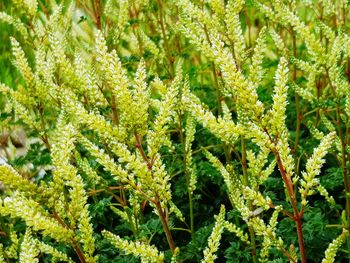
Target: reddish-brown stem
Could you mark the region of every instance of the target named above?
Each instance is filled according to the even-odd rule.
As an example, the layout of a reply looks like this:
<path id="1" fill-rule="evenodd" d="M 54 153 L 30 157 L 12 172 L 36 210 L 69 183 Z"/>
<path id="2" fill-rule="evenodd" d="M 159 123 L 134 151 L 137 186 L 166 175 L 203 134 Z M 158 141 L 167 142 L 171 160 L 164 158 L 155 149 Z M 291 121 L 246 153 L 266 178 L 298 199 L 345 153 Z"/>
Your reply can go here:
<path id="1" fill-rule="evenodd" d="M 166 235 L 167 240 L 172 254 L 174 253 L 176 247 L 172 237 L 172 235 L 169 228 L 167 218 L 166 220 L 166 216 L 163 210 L 159 201 L 158 199 L 156 202 L 154 202 L 155 205 L 163 226 L 164 231 Z"/>
<path id="2" fill-rule="evenodd" d="M 282 177 L 283 180 L 287 189 L 288 194 L 291 200 L 291 203 L 293 207 L 296 206 L 296 203 L 294 191 L 293 184 L 291 180 L 290 176 L 288 176 L 284 168 L 279 152 L 275 151 L 274 153 L 276 157 L 279 169 L 281 173 Z"/>
<path id="3" fill-rule="evenodd" d="M 274 153 L 276 157 L 279 169 L 281 173 L 283 181 L 284 181 L 293 210 L 293 219 L 296 225 L 298 238 L 299 247 L 302 261 L 302 263 L 306 263 L 307 262 L 303 235 L 302 228 L 302 216 L 303 216 L 299 211 L 297 206 L 297 202 L 295 196 L 293 185 L 290 176 L 288 176 L 285 170 L 281 159 L 279 154 L 276 150 Z"/>
<path id="4" fill-rule="evenodd" d="M 78 256 L 81 263 L 86 263 L 86 260 L 84 255 L 79 245 L 79 243 L 78 245 L 74 239 L 72 242 L 73 248 Z"/>
<path id="5" fill-rule="evenodd" d="M 111 96 L 111 102 L 112 118 L 113 124 L 117 126 L 119 125 L 119 118 L 118 114 L 117 109 L 115 98 L 115 96 L 113 93 Z"/>
<path id="6" fill-rule="evenodd" d="M 143 159 L 147 164 L 149 170 L 153 169 L 152 168 L 152 164 L 151 162 L 144 151 L 143 147 L 142 146 L 142 142 L 140 136 L 137 132 L 138 131 L 134 131 L 134 135 L 136 140 L 136 145 L 135 145 L 136 147 L 139 151 Z"/>
<path id="7" fill-rule="evenodd" d="M 305 263 L 307 262 L 305 248 L 303 235 L 302 228 L 302 218 L 299 213 L 299 215 L 296 216 L 295 221 L 297 229 L 297 233 L 298 237 L 299 246 L 302 262 Z"/>
<path id="8" fill-rule="evenodd" d="M 297 262 L 291 255 L 284 247 L 280 247 L 280 248 L 282 252 L 290 261 L 290 262 L 297 263 Z"/>
<path id="9" fill-rule="evenodd" d="M 101 16 L 100 12 L 101 6 L 101 0 L 95 0 L 91 1 L 91 2 L 93 9 L 94 15 L 93 19 L 94 17 L 94 20 L 95 24 L 98 29 L 101 29 Z"/>
<path id="10" fill-rule="evenodd" d="M 79 244 L 78 244 L 74 238 L 71 239 L 72 245 L 72 246 L 77 255 L 78 256 L 81 263 L 86 263 L 86 260 L 84 255 L 81 249 Z M 66 228 L 71 229 L 67 225 L 59 216 L 56 211 L 53 211 L 53 216 L 57 221 L 60 225 Z"/>
<path id="11" fill-rule="evenodd" d="M 174 242 L 168 225 L 168 221 L 167 216 L 164 212 L 161 206 L 158 195 L 156 193 L 156 197 L 155 200 L 150 200 L 155 205 L 164 230 L 169 246 L 170 249 L 173 255 L 174 252 L 176 247 Z M 149 170 L 151 171 L 152 169 L 152 163 L 147 156 L 144 151 L 142 146 L 142 142 L 140 136 L 137 132 L 138 131 L 134 131 L 134 135 L 136 140 L 136 146 L 145 162 L 146 162 Z"/>
<path id="12" fill-rule="evenodd" d="M 306 263 L 307 262 L 306 258 L 306 254 L 303 235 L 302 228 L 302 223 L 303 213 L 299 212 L 297 205 L 297 201 L 295 195 L 293 184 L 291 178 L 287 174 L 282 162 L 279 152 L 276 149 L 274 152 L 280 172 L 281 172 L 282 178 L 286 187 L 287 191 L 293 210 L 293 214 L 291 218 L 295 223 L 296 224 L 298 239 L 299 246 L 302 262 L 302 263 Z M 272 143 L 275 143 L 271 136 L 266 128 L 264 128 L 264 130 L 269 137 Z M 289 216 L 291 215 L 288 212 Z"/>

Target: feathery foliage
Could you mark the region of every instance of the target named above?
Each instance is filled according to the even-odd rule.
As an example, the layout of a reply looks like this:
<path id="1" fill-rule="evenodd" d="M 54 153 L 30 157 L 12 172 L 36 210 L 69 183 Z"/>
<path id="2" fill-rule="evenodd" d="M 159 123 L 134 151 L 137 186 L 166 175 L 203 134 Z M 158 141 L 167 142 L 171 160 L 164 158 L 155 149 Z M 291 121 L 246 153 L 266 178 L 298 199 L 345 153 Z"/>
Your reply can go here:
<path id="1" fill-rule="evenodd" d="M 350 122 L 350 60 L 349 5 L 348 1 L 177 0 L 110 0 L 82 1 L 6 0 L 0 4 L 1 54 L 0 93 L 1 154 L 0 175 L 0 262 L 215 262 L 329 262 L 350 260 L 350 182 L 349 178 Z"/>

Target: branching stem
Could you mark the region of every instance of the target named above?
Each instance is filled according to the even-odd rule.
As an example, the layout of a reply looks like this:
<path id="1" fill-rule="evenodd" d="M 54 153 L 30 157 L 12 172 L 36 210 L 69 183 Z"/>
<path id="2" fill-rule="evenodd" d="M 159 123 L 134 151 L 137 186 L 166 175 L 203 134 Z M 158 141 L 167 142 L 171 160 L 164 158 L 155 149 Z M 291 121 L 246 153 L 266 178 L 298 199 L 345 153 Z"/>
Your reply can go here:
<path id="1" fill-rule="evenodd" d="M 160 219 L 163 226 L 163 229 L 165 233 L 169 246 L 170 249 L 173 255 L 174 252 L 176 247 L 172 237 L 172 235 L 170 231 L 166 214 L 164 212 L 160 202 L 159 197 L 156 192 L 156 196 L 154 200 L 149 200 L 155 205 Z M 142 146 L 142 142 L 140 136 L 137 132 L 138 131 L 134 131 L 134 135 L 136 140 L 137 145 L 136 146 L 140 153 L 143 159 L 147 164 L 149 171 L 152 171 L 152 168 L 153 164 L 149 159 L 144 151 Z"/>
<path id="2" fill-rule="evenodd" d="M 290 177 L 286 172 L 283 165 L 281 158 L 278 152 L 276 150 L 274 153 L 277 160 L 278 166 L 282 176 L 282 178 L 286 187 L 287 191 L 293 210 L 293 219 L 296 225 L 298 238 L 299 248 L 301 256 L 302 262 L 302 263 L 306 263 L 307 262 L 306 258 L 306 254 L 303 235 L 302 228 L 302 220 L 303 214 L 299 212 L 297 205 L 297 201 L 295 195 L 292 181 Z"/>
<path id="3" fill-rule="evenodd" d="M 155 204 L 157 211 L 161 220 L 161 222 L 163 226 L 164 231 L 166 235 L 167 240 L 172 254 L 174 253 L 176 247 L 172 237 L 172 235 L 169 228 L 168 222 L 167 220 L 164 212 L 158 199 L 154 204 Z"/>
<path id="4" fill-rule="evenodd" d="M 189 168 L 188 170 L 187 164 L 188 160 L 187 159 L 187 155 L 185 138 L 182 127 L 182 117 L 181 113 L 178 114 L 179 122 L 179 128 L 180 140 L 183 147 L 183 167 L 186 179 L 188 194 L 189 202 L 190 218 L 190 222 L 191 236 L 193 240 L 194 234 L 194 222 L 193 203 L 193 195 L 191 190 L 190 187 L 191 174 L 188 173 Z"/>

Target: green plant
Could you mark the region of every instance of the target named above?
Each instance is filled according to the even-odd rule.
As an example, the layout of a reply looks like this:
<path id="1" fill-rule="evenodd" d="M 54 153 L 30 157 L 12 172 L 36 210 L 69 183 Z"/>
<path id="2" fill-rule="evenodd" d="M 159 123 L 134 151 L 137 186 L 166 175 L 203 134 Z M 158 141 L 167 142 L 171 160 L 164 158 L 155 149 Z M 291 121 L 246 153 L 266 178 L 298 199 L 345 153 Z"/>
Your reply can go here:
<path id="1" fill-rule="evenodd" d="M 76 262 L 122 262 L 126 261 L 159 262 L 214 262 L 216 258 L 230 262 L 268 262 L 299 261 L 334 262 L 338 251 L 339 260 L 350 259 L 349 222 L 350 218 L 349 149 L 349 65 L 348 2 L 307 1 L 189 1 L 113 0 L 101 1 L 23 1 L 15 0 L 0 15 L 0 20 L 8 24 L 14 66 L 18 69 L 0 84 L 0 91 L 7 97 L 3 102 L 1 116 L 3 130 L 10 133 L 2 146 L 8 162 L 0 166 L 0 180 L 3 184 L 0 211 L 2 261 L 39 262 L 59 261 Z M 27 133 L 27 153 L 18 157 L 11 135 L 15 126 Z M 0 58 L 5 67 L 10 69 L 7 59 Z"/>

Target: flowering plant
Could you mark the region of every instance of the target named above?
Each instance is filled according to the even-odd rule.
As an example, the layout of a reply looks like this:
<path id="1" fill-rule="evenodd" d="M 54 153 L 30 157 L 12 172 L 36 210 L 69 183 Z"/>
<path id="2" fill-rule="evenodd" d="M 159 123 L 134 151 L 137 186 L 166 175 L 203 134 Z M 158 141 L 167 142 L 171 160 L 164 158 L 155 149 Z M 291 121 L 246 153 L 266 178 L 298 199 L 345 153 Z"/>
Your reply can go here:
<path id="1" fill-rule="evenodd" d="M 345 1 L 276 1 L 190 0 L 168 1 L 137 0 L 75 1 L 13 0 L 9 5 L 1 5 L 0 19 L 11 36 L 5 36 L 10 43 L 3 46 L 11 52 L 11 65 L 6 57 L 1 59 L 7 68 L 15 67 L 10 78 L 3 78 L 0 90 L 4 97 L 1 106 L 1 115 L 3 163 L 0 167 L 0 180 L 3 184 L 0 201 L 0 261 L 41 262 L 122 262 L 126 261 L 157 262 L 213 262 L 217 259 L 233 262 L 304 262 L 311 261 L 334 262 L 338 253 L 339 259 L 349 258 L 350 186 L 348 171 L 349 159 L 349 126 L 350 110 L 348 10 L 350 5 Z M 15 136 L 18 130 L 25 133 L 24 153 L 17 152 Z M 340 250 L 344 242 L 348 250 Z M 323 239 L 317 241 L 317 232 Z"/>

